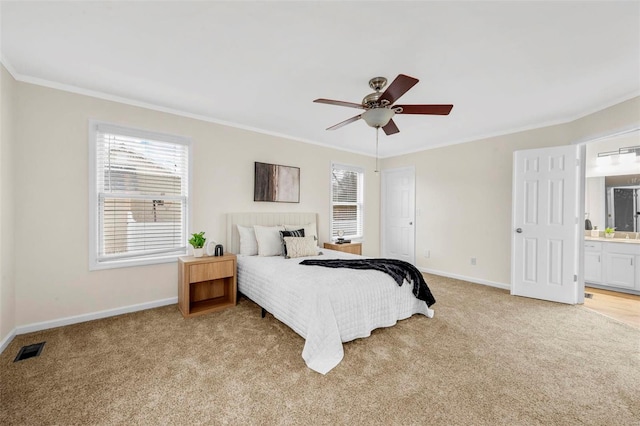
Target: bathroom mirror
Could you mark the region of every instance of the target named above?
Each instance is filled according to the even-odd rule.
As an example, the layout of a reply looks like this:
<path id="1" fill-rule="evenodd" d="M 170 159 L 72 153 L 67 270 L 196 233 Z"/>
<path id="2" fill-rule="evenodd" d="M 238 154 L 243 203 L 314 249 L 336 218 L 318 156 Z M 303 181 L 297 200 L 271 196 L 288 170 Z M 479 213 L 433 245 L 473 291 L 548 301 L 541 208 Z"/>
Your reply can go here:
<path id="1" fill-rule="evenodd" d="M 605 176 L 606 200 L 606 226 L 610 227 L 622 232 L 640 232 L 640 174 L 634 175 L 610 176 Z"/>
<path id="2" fill-rule="evenodd" d="M 602 232 L 607 227 L 615 228 L 621 232 L 640 232 L 640 160 L 640 125 L 632 128 L 599 138 L 586 143 L 585 172 L 585 219 L 589 219 L 592 225 Z"/>
<path id="3" fill-rule="evenodd" d="M 610 227 L 622 232 L 640 232 L 640 174 L 634 175 L 590 177 L 586 179 L 585 204 L 586 218 L 600 230 Z"/>

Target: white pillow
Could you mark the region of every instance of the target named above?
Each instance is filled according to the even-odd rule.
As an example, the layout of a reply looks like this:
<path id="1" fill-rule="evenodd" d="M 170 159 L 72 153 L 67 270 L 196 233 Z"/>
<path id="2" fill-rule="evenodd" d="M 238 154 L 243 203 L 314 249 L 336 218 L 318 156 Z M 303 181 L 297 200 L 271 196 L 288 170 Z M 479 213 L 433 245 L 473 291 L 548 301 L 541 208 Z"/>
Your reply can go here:
<path id="1" fill-rule="evenodd" d="M 239 254 L 249 256 L 254 256 L 258 254 L 258 245 L 254 228 L 237 225 L 238 230 L 240 237 L 240 243 Z"/>
<path id="2" fill-rule="evenodd" d="M 313 236 L 316 241 L 318 240 L 317 236 L 317 232 L 316 223 L 308 223 L 310 224 L 302 225 L 283 225 L 286 231 L 291 231 L 300 229 L 304 229 L 305 235 L 305 237 Z"/>
<path id="3" fill-rule="evenodd" d="M 258 247 L 258 256 L 278 256 L 282 255 L 282 242 L 280 232 L 285 227 L 279 226 L 268 227 L 266 226 L 254 225 L 255 234 Z"/>
<path id="4" fill-rule="evenodd" d="M 287 247 L 287 258 L 294 258 L 306 256 L 313 256 L 318 255 L 318 251 L 317 244 L 313 237 L 308 237 L 284 237 L 284 240 Z"/>

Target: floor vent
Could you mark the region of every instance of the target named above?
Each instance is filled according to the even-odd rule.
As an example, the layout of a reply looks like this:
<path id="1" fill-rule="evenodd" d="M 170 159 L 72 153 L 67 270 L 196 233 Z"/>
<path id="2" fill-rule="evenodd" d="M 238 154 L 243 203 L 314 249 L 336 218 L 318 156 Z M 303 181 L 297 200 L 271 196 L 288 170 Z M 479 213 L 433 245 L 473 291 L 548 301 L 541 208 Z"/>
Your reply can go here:
<path id="1" fill-rule="evenodd" d="M 585 298 L 591 299 L 593 298 L 593 294 L 591 293 L 585 293 Z"/>
<path id="2" fill-rule="evenodd" d="M 21 361 L 29 358 L 36 357 L 40 355 L 44 346 L 46 342 L 38 343 L 22 347 L 18 353 L 14 361 L 15 362 Z"/>

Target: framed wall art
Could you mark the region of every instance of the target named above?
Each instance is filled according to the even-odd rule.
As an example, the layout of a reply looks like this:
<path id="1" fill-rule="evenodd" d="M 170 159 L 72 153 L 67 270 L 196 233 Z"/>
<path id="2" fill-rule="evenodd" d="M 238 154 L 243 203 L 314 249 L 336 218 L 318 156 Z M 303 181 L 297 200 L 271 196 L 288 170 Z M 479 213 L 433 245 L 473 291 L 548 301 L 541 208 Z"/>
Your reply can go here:
<path id="1" fill-rule="evenodd" d="M 300 189 L 300 168 L 295 167 L 255 162 L 254 201 L 278 202 L 299 203 Z"/>

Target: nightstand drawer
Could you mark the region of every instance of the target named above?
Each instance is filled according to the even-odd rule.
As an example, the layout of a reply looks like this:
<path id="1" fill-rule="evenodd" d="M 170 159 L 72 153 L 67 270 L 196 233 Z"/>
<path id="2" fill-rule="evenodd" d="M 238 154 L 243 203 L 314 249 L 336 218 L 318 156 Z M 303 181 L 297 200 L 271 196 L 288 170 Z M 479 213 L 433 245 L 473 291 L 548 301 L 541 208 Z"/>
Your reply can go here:
<path id="1" fill-rule="evenodd" d="M 189 278 L 190 283 L 213 280 L 233 276 L 235 272 L 234 269 L 234 262 L 231 260 L 227 261 L 190 265 Z"/>
<path id="2" fill-rule="evenodd" d="M 324 248 L 343 252 L 348 253 L 360 255 L 362 254 L 362 244 L 358 242 L 356 243 L 346 243 L 340 244 L 328 243 L 324 243 Z"/>

